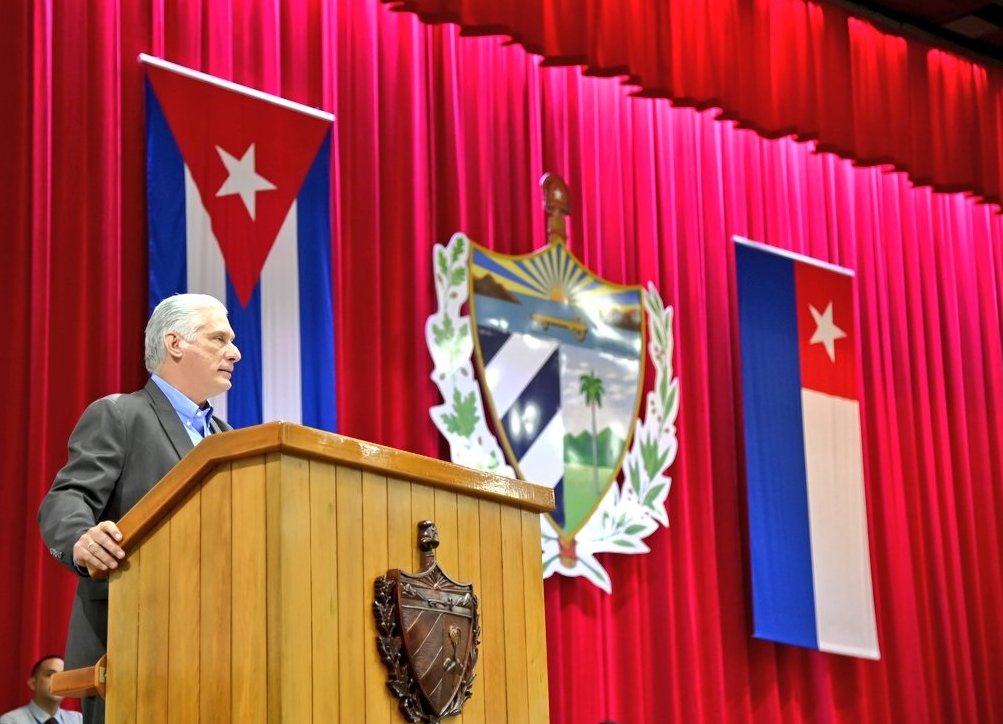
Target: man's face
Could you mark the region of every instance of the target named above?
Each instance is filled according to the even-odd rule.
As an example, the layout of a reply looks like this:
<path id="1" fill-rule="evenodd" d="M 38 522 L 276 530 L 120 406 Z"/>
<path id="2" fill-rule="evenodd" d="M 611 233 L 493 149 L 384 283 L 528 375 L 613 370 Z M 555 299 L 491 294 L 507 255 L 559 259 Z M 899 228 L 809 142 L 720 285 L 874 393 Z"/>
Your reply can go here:
<path id="1" fill-rule="evenodd" d="M 39 667 L 35 675 L 28 680 L 28 686 L 34 693 L 34 700 L 51 705 L 59 703 L 63 697 L 52 695 L 52 674 L 64 671 L 64 663 L 62 659 L 55 657 L 43 661 Z"/>
<path id="2" fill-rule="evenodd" d="M 202 309 L 202 323 L 192 342 L 180 338 L 177 342 L 181 351 L 181 357 L 178 363 L 179 389 L 199 404 L 214 396 L 230 389 L 232 372 L 241 355 L 234 343 L 234 333 L 223 311 L 215 308 Z"/>

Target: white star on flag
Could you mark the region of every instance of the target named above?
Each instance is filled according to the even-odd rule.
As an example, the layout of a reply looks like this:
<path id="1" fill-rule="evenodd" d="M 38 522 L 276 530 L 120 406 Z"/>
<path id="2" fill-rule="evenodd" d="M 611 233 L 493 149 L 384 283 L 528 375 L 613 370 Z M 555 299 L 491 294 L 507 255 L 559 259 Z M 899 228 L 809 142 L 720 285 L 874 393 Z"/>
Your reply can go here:
<path id="1" fill-rule="evenodd" d="M 822 343 L 831 362 L 835 362 L 835 340 L 846 337 L 846 332 L 834 325 L 832 303 L 831 301 L 821 314 L 813 305 L 808 306 L 817 326 L 809 342 L 811 344 Z"/>
<path id="2" fill-rule="evenodd" d="M 253 221 L 255 218 L 255 194 L 260 191 L 272 190 L 276 188 L 272 183 L 255 171 L 255 145 L 253 142 L 239 160 L 217 145 L 215 147 L 229 175 L 215 195 L 221 197 L 238 193 Z"/>

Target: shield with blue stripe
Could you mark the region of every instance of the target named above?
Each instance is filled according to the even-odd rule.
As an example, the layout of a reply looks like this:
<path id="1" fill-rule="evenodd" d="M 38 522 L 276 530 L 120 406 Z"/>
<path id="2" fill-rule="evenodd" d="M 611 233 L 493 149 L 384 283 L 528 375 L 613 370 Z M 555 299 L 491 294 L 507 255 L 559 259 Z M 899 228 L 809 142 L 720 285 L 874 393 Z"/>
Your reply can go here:
<path id="1" fill-rule="evenodd" d="M 554 488 L 556 508 L 549 516 L 564 538 L 571 539 L 587 521 L 616 477 L 633 434 L 643 387 L 644 326 L 640 287 L 612 284 L 589 271 L 562 243 L 556 242 L 529 255 L 505 255 L 473 244 L 469 260 L 470 316 L 475 342 L 475 357 L 487 401 L 487 409 L 509 461 L 521 479 Z"/>

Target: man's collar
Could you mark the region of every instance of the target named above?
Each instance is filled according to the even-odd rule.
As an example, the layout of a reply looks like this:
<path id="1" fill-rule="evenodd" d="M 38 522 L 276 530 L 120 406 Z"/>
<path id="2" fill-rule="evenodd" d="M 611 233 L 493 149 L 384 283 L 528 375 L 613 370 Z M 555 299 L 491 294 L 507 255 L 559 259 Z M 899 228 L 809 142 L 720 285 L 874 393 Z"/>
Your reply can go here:
<path id="1" fill-rule="evenodd" d="M 176 411 L 180 414 L 188 418 L 195 418 L 200 409 L 211 410 L 211 406 L 207 402 L 204 408 L 201 407 L 181 392 L 178 389 L 156 374 L 152 374 L 151 378 L 156 385 L 160 388 Z"/>
<path id="2" fill-rule="evenodd" d="M 51 718 L 58 718 L 61 709 L 57 706 L 56 711 L 52 714 L 50 714 L 43 709 L 32 699 L 28 705 L 29 712 L 37 721 L 44 722 Z"/>

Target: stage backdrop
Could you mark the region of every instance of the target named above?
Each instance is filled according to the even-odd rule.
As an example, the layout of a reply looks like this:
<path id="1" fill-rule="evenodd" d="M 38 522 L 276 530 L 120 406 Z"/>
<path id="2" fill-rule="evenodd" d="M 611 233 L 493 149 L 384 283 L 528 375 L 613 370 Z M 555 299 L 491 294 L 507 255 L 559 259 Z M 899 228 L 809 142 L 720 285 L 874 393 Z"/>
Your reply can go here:
<path id="1" fill-rule="evenodd" d="M 545 170 L 562 174 L 571 188 L 570 248 L 598 273 L 620 284 L 653 281 L 676 312 L 676 368 L 681 383 L 680 448 L 668 503 L 671 526 L 651 536 L 651 554 L 607 558 L 614 594 L 558 576 L 546 582 L 551 708 L 555 722 L 758 721 L 1003 721 L 1003 532 L 1003 427 L 1003 364 L 999 311 L 1003 304 L 1003 228 L 994 208 L 914 186 L 904 174 L 860 167 L 783 136 L 773 141 L 665 100 L 632 98 L 619 82 L 553 66 L 495 38 L 462 38 L 453 26 L 428 26 L 370 0 L 206 2 L 11 2 L 0 35 L 6 113 L 0 114 L 4 169 L 0 265 L 7 300 L 8 348 L 0 358 L 3 398 L 1 576 L 6 583 L 0 632 L 7 653 L 0 665 L 0 709 L 26 700 L 25 669 L 40 652 L 62 648 L 73 578 L 44 552 L 34 520 L 37 504 L 64 458 L 66 436 L 88 400 L 143 384 L 141 336 L 147 310 L 142 70 L 135 56 L 146 52 L 335 113 L 331 179 L 340 430 L 353 436 L 434 456 L 444 451 L 426 410 L 438 402 L 424 345 L 423 323 L 435 306 L 430 249 L 458 230 L 496 251 L 524 254 L 544 241 L 538 179 Z M 752 640 L 742 460 L 733 233 L 856 270 L 863 452 L 880 661 L 867 661 Z M 903 141 L 936 150 L 946 136 L 932 132 Z M 729 37 L 706 33 L 719 55 L 729 51 Z M 869 29 L 876 57 L 889 40 Z M 1003 130 L 994 124 L 980 130 L 989 143 Z"/>

